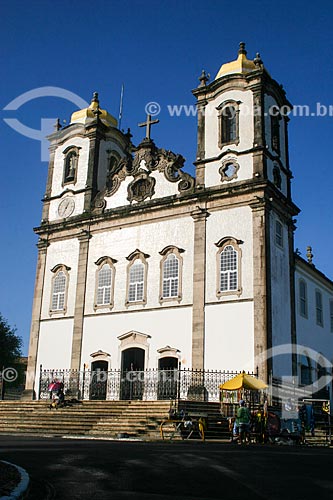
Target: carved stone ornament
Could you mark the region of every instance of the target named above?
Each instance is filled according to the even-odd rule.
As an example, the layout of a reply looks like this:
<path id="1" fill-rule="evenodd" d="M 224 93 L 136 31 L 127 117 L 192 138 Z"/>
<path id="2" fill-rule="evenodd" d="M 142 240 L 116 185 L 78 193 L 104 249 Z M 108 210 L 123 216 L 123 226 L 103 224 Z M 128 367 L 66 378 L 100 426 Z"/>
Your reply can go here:
<path id="1" fill-rule="evenodd" d="M 221 176 L 221 182 L 234 180 L 237 179 L 239 169 L 239 165 L 235 159 L 230 158 L 223 161 L 221 167 L 219 168 L 219 172 Z"/>
<path id="2" fill-rule="evenodd" d="M 146 198 L 150 198 L 155 194 L 154 187 L 156 182 L 155 178 L 151 177 L 146 173 L 142 173 L 133 180 L 128 186 L 128 195 L 127 199 L 132 203 L 134 201 L 140 202 L 145 200 Z"/>
<path id="3" fill-rule="evenodd" d="M 103 213 L 105 209 L 106 205 L 106 201 L 104 198 L 104 194 L 103 192 L 99 192 L 96 196 L 94 202 L 94 210 L 92 210 L 96 213 Z"/>
<path id="4" fill-rule="evenodd" d="M 150 173 L 157 170 L 162 173 L 169 182 L 178 183 L 178 191 L 183 192 L 194 188 L 195 184 L 195 180 L 190 174 L 183 172 L 182 168 L 184 164 L 185 160 L 182 156 L 161 148 L 157 148 L 151 139 L 144 139 L 135 150 L 134 158 L 129 154 L 117 162 L 113 162 L 112 171 L 109 171 L 106 185 L 105 196 L 112 196 L 119 188 L 122 181 L 128 176 L 132 176 L 135 178 L 128 187 L 128 199 L 130 202 L 135 201 L 142 201 L 149 197 L 153 197 L 154 191 L 155 179 L 149 177 Z"/>

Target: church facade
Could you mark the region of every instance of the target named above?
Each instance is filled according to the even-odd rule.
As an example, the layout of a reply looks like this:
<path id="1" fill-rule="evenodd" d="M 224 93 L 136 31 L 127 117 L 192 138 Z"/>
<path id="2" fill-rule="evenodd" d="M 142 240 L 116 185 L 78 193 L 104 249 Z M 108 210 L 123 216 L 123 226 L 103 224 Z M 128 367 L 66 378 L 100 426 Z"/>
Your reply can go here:
<path id="1" fill-rule="evenodd" d="M 311 338 L 311 328 L 305 327 L 304 291 L 299 283 L 318 281 L 314 291 L 323 286 L 325 290 L 325 314 L 331 314 L 324 327 L 333 330 L 333 287 L 331 281 L 294 253 L 294 219 L 299 211 L 291 196 L 291 173 L 288 157 L 288 117 L 279 111 L 291 106 L 281 86 L 269 75 L 258 54 L 253 61 L 248 59 L 244 44 L 240 44 L 237 60 L 223 65 L 211 83 L 203 72 L 193 93 L 198 103 L 198 132 L 195 178 L 183 170 L 184 157 L 156 145 L 151 137 L 151 116 L 147 117 L 145 139 L 136 147 L 131 140 L 131 134 L 119 130 L 115 119 L 99 105 L 98 95 L 94 94 L 90 107 L 73 113 L 70 124 L 62 129 L 59 124 L 50 139 L 50 157 L 41 225 L 34 230 L 38 236 L 38 257 L 32 320 L 26 393 L 30 397 L 37 392 L 39 369 L 92 370 L 102 366 L 107 370 L 138 370 L 175 368 L 258 372 L 259 378 L 297 374 L 301 361 L 296 353 L 278 357 L 265 356 L 266 351 L 282 344 L 297 344 L 298 329 L 306 331 L 305 338 Z M 332 359 L 332 341 L 329 336 L 320 348 L 323 355 Z M 302 316 L 298 318 L 300 303 Z"/>

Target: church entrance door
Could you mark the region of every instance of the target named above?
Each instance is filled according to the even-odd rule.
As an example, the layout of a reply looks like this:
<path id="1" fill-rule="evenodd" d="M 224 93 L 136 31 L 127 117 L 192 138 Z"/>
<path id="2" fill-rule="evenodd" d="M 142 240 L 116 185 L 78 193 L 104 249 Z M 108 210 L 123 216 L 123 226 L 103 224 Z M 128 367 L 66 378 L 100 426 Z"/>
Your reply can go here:
<path id="1" fill-rule="evenodd" d="M 122 351 L 121 374 L 121 382 L 120 399 L 125 400 L 137 400 L 143 398 L 144 384 L 144 371 L 145 353 L 144 349 L 138 348 L 129 348 L 123 351 Z"/>
<path id="2" fill-rule="evenodd" d="M 91 367 L 91 372 L 90 395 L 90 399 L 95 400 L 106 400 L 107 389 L 108 367 L 108 362 L 101 360 L 92 362 Z"/>
<path id="3" fill-rule="evenodd" d="M 158 366 L 159 371 L 158 388 L 158 399 L 176 399 L 177 395 L 178 379 L 178 359 L 174 357 L 165 357 L 159 359 Z"/>

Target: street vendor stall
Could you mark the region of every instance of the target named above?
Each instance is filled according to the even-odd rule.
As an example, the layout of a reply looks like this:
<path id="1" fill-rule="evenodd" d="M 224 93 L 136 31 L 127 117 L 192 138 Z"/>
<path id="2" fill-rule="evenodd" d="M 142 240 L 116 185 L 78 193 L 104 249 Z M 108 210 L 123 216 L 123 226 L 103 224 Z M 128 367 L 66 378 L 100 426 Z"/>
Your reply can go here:
<path id="1" fill-rule="evenodd" d="M 268 387 L 263 381 L 249 374 L 242 372 L 233 378 L 220 385 L 221 395 L 221 413 L 226 417 L 233 417 L 239 400 L 245 400 L 247 403 L 250 409 L 254 409 L 254 407 L 264 402 L 263 390 Z"/>
<path id="2" fill-rule="evenodd" d="M 237 426 L 239 402 L 242 401 L 244 407 L 244 401 L 249 410 L 250 421 L 244 438 L 250 443 L 250 433 L 260 436 L 264 435 L 265 417 L 265 413 L 267 416 L 267 401 L 265 404 L 263 390 L 267 388 L 267 384 L 252 375 L 242 372 L 233 378 L 220 385 L 221 395 L 221 414 L 228 419 L 232 442 L 239 438 L 242 443 L 242 438 L 241 433 L 238 433 L 238 426 Z"/>

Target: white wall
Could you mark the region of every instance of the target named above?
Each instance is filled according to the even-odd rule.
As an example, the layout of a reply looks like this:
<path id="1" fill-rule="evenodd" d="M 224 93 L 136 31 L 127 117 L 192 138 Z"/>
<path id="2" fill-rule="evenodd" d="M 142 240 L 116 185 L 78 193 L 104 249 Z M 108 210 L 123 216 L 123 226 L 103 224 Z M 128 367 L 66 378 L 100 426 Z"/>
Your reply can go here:
<path id="1" fill-rule="evenodd" d="M 213 369 L 235 371 L 243 370 L 248 371 L 254 371 L 254 332 L 253 301 L 239 303 L 223 303 L 215 305 L 210 305 L 206 307 L 205 318 L 206 331 L 205 342 L 205 369 Z"/>
<path id="2" fill-rule="evenodd" d="M 268 150 L 273 156 L 277 157 L 277 152 L 273 150 L 272 146 L 271 123 L 271 115 L 272 109 L 275 113 L 275 108 L 277 104 L 276 100 L 270 95 L 264 95 L 265 121 L 265 134 L 266 146 Z M 273 169 L 275 165 L 279 167 L 281 176 L 281 192 L 287 197 L 287 177 L 283 170 L 280 167 L 278 162 L 275 162 L 268 158 L 267 159 L 267 171 L 268 179 L 272 182 L 274 182 Z M 280 153 L 279 157 L 281 161 L 284 168 L 287 168 L 287 152 L 286 148 L 285 125 L 285 118 L 282 116 L 280 120 L 280 125 L 279 129 L 280 131 Z"/>
<path id="3" fill-rule="evenodd" d="M 49 220 L 52 221 L 60 219 L 58 212 L 57 212 L 59 203 L 64 196 L 72 195 L 72 193 L 68 193 L 68 190 L 78 191 L 85 188 L 87 180 L 87 175 L 89 151 L 89 138 L 73 137 L 68 140 L 57 148 L 55 154 L 53 178 L 51 196 L 53 197 L 63 195 L 61 198 L 50 201 Z M 70 146 L 75 146 L 81 148 L 79 151 L 79 158 L 78 163 L 77 178 L 75 183 L 68 183 L 64 186 L 62 185 L 64 172 L 64 156 L 63 152 Z M 75 208 L 71 216 L 77 215 L 83 212 L 84 194 L 83 193 L 75 195 Z"/>
<path id="4" fill-rule="evenodd" d="M 99 350 L 105 351 L 111 355 L 111 369 L 121 368 L 121 359 L 120 342 L 117 337 L 132 330 L 152 336 L 148 339 L 149 349 L 146 359 L 146 368 L 157 368 L 159 356 L 157 350 L 164 347 L 169 346 L 180 350 L 180 359 L 184 368 L 191 368 L 192 307 L 181 307 L 161 310 L 139 311 L 127 313 L 100 315 L 86 317 L 84 321 L 84 330 L 82 350 L 82 368 L 84 363 L 90 365 L 94 358 L 89 355 Z"/>
<path id="5" fill-rule="evenodd" d="M 250 207 L 246 206 L 216 211 L 211 213 L 207 220 L 207 236 L 206 243 L 207 259 L 206 263 L 207 269 L 206 300 L 209 304 L 209 302 L 237 300 L 239 295 L 228 295 L 218 298 L 216 294 L 217 288 L 217 253 L 219 249 L 215 244 L 222 238 L 229 236 L 242 241 L 239 245 L 242 254 L 241 263 L 241 280 L 242 292 L 239 298 L 253 298 L 253 257 L 252 212 Z"/>
<path id="6" fill-rule="evenodd" d="M 224 186 L 231 185 L 235 182 L 238 182 L 244 180 L 249 179 L 253 177 L 253 155 L 242 155 L 238 156 L 235 154 L 231 154 L 223 157 L 223 159 L 221 160 L 207 163 L 205 169 L 205 186 L 208 187 L 219 185 L 223 183 Z M 219 172 L 220 167 L 228 160 L 233 160 L 238 163 L 239 167 L 237 174 L 237 176 L 232 179 L 228 180 L 221 180 L 221 175 Z"/>
<path id="7" fill-rule="evenodd" d="M 47 250 L 44 287 L 43 292 L 41 319 L 50 318 L 50 313 L 49 315 L 51 300 L 52 279 L 55 275 L 51 271 L 56 265 L 61 264 L 65 265 L 71 268 L 68 272 L 69 276 L 67 303 L 67 308 L 66 317 L 74 315 L 75 297 L 76 293 L 77 271 L 78 261 L 79 243 L 77 238 L 51 243 Z M 53 315 L 57 317 L 62 316 L 62 313 L 57 313 Z"/>
<path id="8" fill-rule="evenodd" d="M 154 194 L 151 199 L 160 198 L 179 194 L 178 187 L 178 182 L 171 182 L 166 179 L 164 174 L 158 171 L 154 171 L 149 175 L 157 180 L 154 187 Z M 106 203 L 106 209 L 115 208 L 120 206 L 129 205 L 130 203 L 128 199 L 128 193 L 127 189 L 129 184 L 134 180 L 134 176 L 127 176 L 121 183 L 121 184 L 117 191 L 111 196 L 105 197 Z M 132 204 L 136 204 L 137 202 L 133 200 Z M 147 198 L 148 201 L 151 198 Z"/>
<path id="9" fill-rule="evenodd" d="M 105 232 L 96 234 L 90 240 L 87 280 L 87 289 L 85 314 L 96 314 L 93 308 L 94 302 L 96 279 L 96 267 L 95 263 L 100 257 L 107 256 L 117 260 L 115 266 L 116 272 L 115 276 L 114 311 L 120 311 L 156 307 L 160 308 L 160 264 L 162 257 L 159 252 L 169 245 L 173 245 L 185 250 L 181 255 L 183 260 L 183 296 L 181 304 L 192 304 L 193 258 L 193 219 L 188 217 L 170 219 L 154 223 L 138 224 L 134 226 L 111 229 Z M 137 249 L 151 256 L 147 260 L 148 265 L 147 284 L 147 306 L 135 305 L 125 306 L 126 298 L 127 269 L 129 262 L 126 258 Z M 166 304 L 178 305 L 179 301 L 175 300 Z M 100 310 L 102 314 L 109 311 L 105 309 Z"/>
<path id="10" fill-rule="evenodd" d="M 41 363 L 43 368 L 44 369 L 69 369 L 70 366 L 72 342 L 73 318 L 61 318 L 56 320 L 42 321 L 40 325 L 39 345 L 37 361 L 38 370 Z"/>
<path id="11" fill-rule="evenodd" d="M 232 90 L 220 94 L 206 105 L 205 110 L 205 155 L 206 159 L 218 157 L 222 153 L 230 149 L 237 152 L 246 150 L 253 147 L 254 128 L 253 121 L 253 95 L 251 90 Z M 224 102 L 230 100 L 240 101 L 239 110 L 239 144 L 228 144 L 220 149 L 218 145 L 219 143 L 219 120 L 217 107 Z M 205 183 L 206 187 L 218 185 L 222 182 L 218 171 L 223 161 L 216 161 L 218 162 L 207 163 L 205 171 Z M 240 167 L 237 180 L 242 180 L 248 178 L 252 178 L 252 155 L 236 157 Z"/>
<path id="12" fill-rule="evenodd" d="M 291 343 L 291 307 L 290 284 L 290 266 L 289 257 L 288 230 L 286 224 L 272 210 L 270 220 L 270 239 L 271 243 L 270 247 L 271 255 L 271 273 L 272 329 L 272 347 Z M 290 356 L 274 356 L 273 361 L 273 375 L 277 377 L 291 375 L 292 360 L 290 352 Z M 283 226 L 283 249 L 275 243 L 275 224 L 278 220 Z"/>
<path id="13" fill-rule="evenodd" d="M 307 265 L 296 262 L 295 284 L 296 306 L 296 320 L 297 342 L 298 344 L 314 350 L 318 353 L 311 361 L 313 367 L 321 354 L 327 358 L 331 362 L 333 362 L 333 332 L 331 332 L 330 309 L 330 300 L 333 300 L 333 286 L 329 286 L 329 284 L 318 275 L 307 270 Z M 301 278 L 307 283 L 307 317 L 301 316 L 300 304 L 299 283 Z M 316 302 L 315 293 L 317 289 L 322 293 L 323 305 L 323 326 L 318 325 L 316 319 Z"/>
<path id="14" fill-rule="evenodd" d="M 97 182 L 99 191 L 105 187 L 106 178 L 106 174 L 109 168 L 108 161 L 108 150 L 115 151 L 121 156 L 119 157 L 124 157 L 124 154 L 122 150 L 116 142 L 111 140 L 102 140 L 100 143 L 99 157 L 98 172 L 98 182 Z"/>

